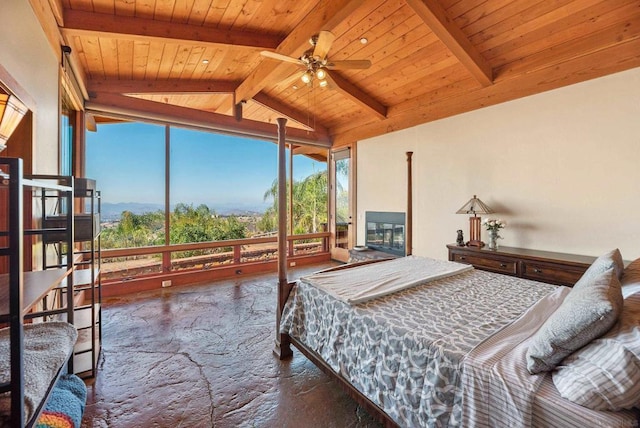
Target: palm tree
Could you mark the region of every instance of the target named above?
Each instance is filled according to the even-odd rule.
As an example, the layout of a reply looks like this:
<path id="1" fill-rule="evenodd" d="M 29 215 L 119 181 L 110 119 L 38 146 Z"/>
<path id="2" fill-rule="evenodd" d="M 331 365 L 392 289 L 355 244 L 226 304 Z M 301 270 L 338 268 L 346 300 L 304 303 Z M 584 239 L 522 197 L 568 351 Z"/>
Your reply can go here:
<path id="1" fill-rule="evenodd" d="M 313 233 L 319 231 L 320 225 L 327 222 L 327 170 L 314 173 L 307 177 L 301 181 L 294 181 L 293 186 L 293 234 Z M 278 182 L 276 178 L 271 186 L 264 194 L 264 200 L 273 199 L 273 205 L 267 209 L 258 225 L 259 230 L 264 232 L 277 230 Z M 289 187 L 289 182 L 287 182 L 287 191 Z"/>

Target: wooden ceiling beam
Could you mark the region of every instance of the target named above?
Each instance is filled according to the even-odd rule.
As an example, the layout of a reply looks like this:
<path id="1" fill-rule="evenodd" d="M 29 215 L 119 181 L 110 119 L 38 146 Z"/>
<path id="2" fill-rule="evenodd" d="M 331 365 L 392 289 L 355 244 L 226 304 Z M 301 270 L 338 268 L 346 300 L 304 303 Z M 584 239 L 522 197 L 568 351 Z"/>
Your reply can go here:
<path id="1" fill-rule="evenodd" d="M 159 80 L 132 80 L 110 79 L 93 79 L 87 82 L 89 92 L 115 93 L 124 94 L 142 94 L 169 93 L 173 94 L 180 93 L 189 94 L 187 93 L 233 94 L 240 82 L 201 80 L 183 80 L 179 79 Z"/>
<path id="2" fill-rule="evenodd" d="M 168 104 L 140 99 L 112 93 L 103 93 L 97 92 L 91 94 L 91 98 L 85 105 L 86 109 L 99 114 L 112 115 L 116 117 L 133 119 L 137 118 L 164 123 L 169 123 L 192 128 L 203 129 L 232 134 L 264 139 L 271 141 L 277 140 L 277 127 L 272 124 L 248 120 L 238 122 L 231 116 L 224 115 Z M 316 131 L 309 131 L 293 128 L 287 128 L 287 142 L 318 146 L 327 148 L 331 146 L 331 142 L 327 134 Z"/>
<path id="3" fill-rule="evenodd" d="M 142 18 L 88 12 L 77 10 L 65 9 L 63 34 L 70 36 L 99 36 L 134 40 L 157 41 L 165 43 L 196 44 L 200 46 L 207 45 L 230 45 L 236 48 L 241 47 L 271 50 L 279 46 L 281 40 L 280 36 L 244 31 L 228 31 L 215 28 L 168 22 Z"/>
<path id="4" fill-rule="evenodd" d="M 338 133 L 332 132 L 334 146 L 341 146 L 365 139 L 411 127 L 481 108 L 559 88 L 633 68 L 640 67 L 640 37 L 607 49 L 594 51 L 590 54 L 577 57 L 565 62 L 551 64 L 546 67 L 508 79 L 497 81 L 491 86 L 470 90 L 460 91 L 455 88 L 451 88 L 452 93 L 447 94 L 440 91 L 437 97 L 421 96 L 389 109 L 388 118 L 383 121 L 369 123 Z"/>
<path id="5" fill-rule="evenodd" d="M 307 146 L 295 146 L 293 149 L 293 153 L 294 155 L 298 154 L 302 154 L 306 155 L 315 154 L 324 155 L 325 159 L 327 154 L 327 150 L 319 147 Z"/>
<path id="6" fill-rule="evenodd" d="M 64 8 L 61 0 L 48 0 L 52 12 L 58 25 L 60 27 L 64 26 L 64 20 L 63 18 Z"/>
<path id="7" fill-rule="evenodd" d="M 444 9 L 437 0 L 404 0 L 425 23 L 431 30 L 459 60 L 482 86 L 490 86 L 493 82 L 493 73 L 490 65 L 473 45 L 459 27 L 449 17 Z"/>
<path id="8" fill-rule="evenodd" d="M 310 131 L 317 131 L 328 135 L 327 129 L 316 123 L 314 128 L 308 125 L 308 116 L 307 114 L 282 103 L 262 92 L 255 95 L 252 99 L 252 101 L 257 103 L 266 108 L 280 115 L 297 123 Z"/>
<path id="9" fill-rule="evenodd" d="M 337 90 L 345 96 L 350 99 L 358 105 L 364 108 L 375 115 L 378 119 L 385 119 L 387 115 L 387 108 L 382 104 L 348 81 L 335 72 L 329 73 L 327 78 L 332 84 L 332 89 Z"/>
<path id="10" fill-rule="evenodd" d="M 65 45 L 69 45 L 68 41 L 61 32 L 60 26 L 63 21 L 62 15 L 63 11 L 61 0 L 29 0 L 32 8 L 48 41 L 52 47 L 52 51 L 56 57 L 58 61 L 62 63 L 62 53 L 61 46 Z M 78 83 L 82 98 L 88 98 L 86 91 L 86 74 L 84 69 L 80 67 L 77 53 L 72 51 L 71 54 L 67 54 L 68 63 L 70 63 L 73 73 Z"/>
<path id="11" fill-rule="evenodd" d="M 326 162 L 328 158 L 328 150 L 325 148 L 309 146 L 294 146 L 293 151 L 293 155 L 303 155 L 313 159 L 320 162 Z"/>
<path id="12" fill-rule="evenodd" d="M 34 12 L 46 37 L 52 48 L 53 53 L 56 57 L 58 61 L 60 61 L 62 54 L 60 50 L 60 46 L 65 43 L 59 29 L 55 14 L 49 1 L 47 0 L 29 0 L 29 1 Z"/>
<path id="13" fill-rule="evenodd" d="M 350 0 L 346 2 L 342 0 L 323 0 L 297 25 L 275 50 L 278 54 L 297 57 L 310 47 L 308 41 L 310 37 L 322 30 L 331 30 L 344 20 L 354 11 L 363 4 L 365 0 Z M 236 102 L 247 101 L 262 90 L 268 84 L 284 79 L 289 68 L 286 63 L 268 59 L 264 59 L 243 82 L 236 91 Z"/>

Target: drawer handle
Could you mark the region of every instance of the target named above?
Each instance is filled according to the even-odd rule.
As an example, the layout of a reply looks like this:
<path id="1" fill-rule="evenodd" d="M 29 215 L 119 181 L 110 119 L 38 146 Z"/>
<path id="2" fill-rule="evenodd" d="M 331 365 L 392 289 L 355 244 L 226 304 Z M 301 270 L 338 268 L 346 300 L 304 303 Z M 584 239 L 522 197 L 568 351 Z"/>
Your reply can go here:
<path id="1" fill-rule="evenodd" d="M 508 266 L 504 263 L 500 263 L 500 267 L 502 268 L 506 268 Z"/>
<path id="2" fill-rule="evenodd" d="M 535 268 L 533 269 L 534 273 L 542 273 L 542 270 L 540 269 Z"/>
<path id="3" fill-rule="evenodd" d="M 460 255 L 459 260 L 466 260 L 466 257 L 465 256 L 461 256 Z"/>

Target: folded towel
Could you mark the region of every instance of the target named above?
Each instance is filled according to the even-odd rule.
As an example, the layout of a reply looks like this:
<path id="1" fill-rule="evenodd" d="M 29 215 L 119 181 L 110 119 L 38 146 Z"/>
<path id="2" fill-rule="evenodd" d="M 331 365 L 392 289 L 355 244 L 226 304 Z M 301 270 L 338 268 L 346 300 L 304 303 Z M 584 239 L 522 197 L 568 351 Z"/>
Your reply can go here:
<path id="1" fill-rule="evenodd" d="M 411 287 L 471 270 L 473 270 L 473 266 L 459 263 L 414 256 L 407 256 L 401 258 L 340 270 L 321 272 L 306 277 L 302 277 L 301 280 L 325 291 L 343 302 L 354 305 Z"/>

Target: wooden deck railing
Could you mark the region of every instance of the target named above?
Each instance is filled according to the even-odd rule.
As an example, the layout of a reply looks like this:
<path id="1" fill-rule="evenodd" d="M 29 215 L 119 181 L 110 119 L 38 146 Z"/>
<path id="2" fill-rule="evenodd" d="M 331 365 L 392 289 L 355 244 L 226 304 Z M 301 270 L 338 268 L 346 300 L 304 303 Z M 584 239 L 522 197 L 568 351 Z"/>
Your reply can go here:
<path id="1" fill-rule="evenodd" d="M 103 261 L 102 278 L 107 290 L 113 285 L 126 283 L 126 290 L 121 287 L 116 287 L 121 291 L 107 294 L 116 294 L 158 287 L 163 281 L 170 280 L 184 283 L 209 280 L 247 273 L 267 272 L 273 270 L 277 259 L 277 236 L 193 243 L 164 245 L 117 249 L 103 249 L 101 256 Z M 329 250 L 329 232 L 315 233 L 287 236 L 287 257 L 290 262 L 289 266 L 330 259 Z M 127 267 L 127 262 L 121 262 L 122 270 L 108 268 L 107 260 L 128 259 L 146 256 L 157 256 L 156 262 L 151 262 L 144 268 Z M 224 248 L 230 250 L 195 256 L 175 258 L 175 253 L 213 250 Z"/>

